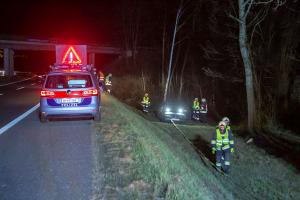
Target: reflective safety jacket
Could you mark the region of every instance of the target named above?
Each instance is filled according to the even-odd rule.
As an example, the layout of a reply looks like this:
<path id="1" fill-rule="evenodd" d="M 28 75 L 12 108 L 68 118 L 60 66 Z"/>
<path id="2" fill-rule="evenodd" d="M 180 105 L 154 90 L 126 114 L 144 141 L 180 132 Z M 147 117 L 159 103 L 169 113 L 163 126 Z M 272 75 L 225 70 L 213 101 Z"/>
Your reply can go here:
<path id="1" fill-rule="evenodd" d="M 215 150 L 226 150 L 234 147 L 234 142 L 232 133 L 231 129 L 226 127 L 223 132 L 217 127 L 214 132 L 213 135 L 213 137 L 211 141 L 212 148 Z"/>
<path id="2" fill-rule="evenodd" d="M 207 103 L 205 102 L 201 102 L 200 111 L 202 113 L 207 113 Z"/>
<path id="3" fill-rule="evenodd" d="M 150 100 L 149 96 L 144 96 L 143 99 L 142 104 L 150 104 Z"/>
<path id="4" fill-rule="evenodd" d="M 97 74 L 99 74 L 99 77 L 100 81 L 104 81 L 104 75 L 101 71 Z"/>
<path id="5" fill-rule="evenodd" d="M 107 85 L 111 85 L 112 84 L 111 81 L 111 76 L 107 76 L 105 80 L 105 84 Z"/>
<path id="6" fill-rule="evenodd" d="M 200 109 L 200 105 L 199 101 L 194 100 L 193 105 L 193 109 L 195 110 L 199 110 Z"/>

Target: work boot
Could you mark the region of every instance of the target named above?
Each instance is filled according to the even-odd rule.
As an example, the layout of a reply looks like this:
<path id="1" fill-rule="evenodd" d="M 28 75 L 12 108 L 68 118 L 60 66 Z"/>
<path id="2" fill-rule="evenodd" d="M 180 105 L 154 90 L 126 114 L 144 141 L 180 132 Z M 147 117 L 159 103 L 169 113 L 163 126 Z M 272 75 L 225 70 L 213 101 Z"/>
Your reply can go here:
<path id="1" fill-rule="evenodd" d="M 229 167 L 224 167 L 223 172 L 224 170 L 224 173 L 228 175 L 230 171 L 229 172 Z"/>

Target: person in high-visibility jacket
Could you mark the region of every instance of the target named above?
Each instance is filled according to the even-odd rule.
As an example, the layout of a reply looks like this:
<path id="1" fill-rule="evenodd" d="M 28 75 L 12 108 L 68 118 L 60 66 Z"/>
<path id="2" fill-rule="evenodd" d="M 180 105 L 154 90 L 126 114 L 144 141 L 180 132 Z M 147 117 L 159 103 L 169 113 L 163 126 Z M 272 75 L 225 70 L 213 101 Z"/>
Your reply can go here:
<path id="1" fill-rule="evenodd" d="M 103 72 L 99 71 L 98 72 L 99 86 L 102 93 L 104 90 L 104 81 L 105 77 Z"/>
<path id="2" fill-rule="evenodd" d="M 149 93 L 145 93 L 144 97 L 143 98 L 141 103 L 143 110 L 143 112 L 148 113 L 149 112 L 150 104 L 150 98 L 148 94 Z"/>
<path id="3" fill-rule="evenodd" d="M 112 74 L 110 73 L 106 76 L 105 81 L 106 86 L 107 85 L 111 85 L 112 83 Z"/>
<path id="4" fill-rule="evenodd" d="M 112 87 L 112 75 L 110 72 L 105 78 L 105 87 L 107 92 L 110 93 L 111 93 Z"/>
<path id="5" fill-rule="evenodd" d="M 195 98 L 193 102 L 193 110 L 199 110 L 200 108 L 200 104 L 198 98 Z"/>
<path id="6" fill-rule="evenodd" d="M 104 82 L 104 77 L 105 77 L 103 72 L 99 71 L 98 72 L 98 77 L 100 82 Z"/>
<path id="7" fill-rule="evenodd" d="M 205 98 L 203 98 L 201 99 L 200 108 L 200 121 L 204 123 L 207 123 L 207 115 L 208 109 L 207 102 Z"/>
<path id="8" fill-rule="evenodd" d="M 145 94 L 141 103 L 144 105 L 145 105 L 149 106 L 150 104 L 150 98 L 148 94 L 149 93 L 145 93 Z"/>
<path id="9" fill-rule="evenodd" d="M 231 155 L 234 151 L 234 142 L 232 133 L 231 129 L 227 129 L 226 127 L 226 123 L 222 121 L 220 121 L 217 128 L 214 130 L 213 135 L 211 142 L 212 149 L 212 153 L 215 154 L 216 160 L 216 166 L 217 170 L 219 170 L 223 169 L 224 173 L 229 173 L 230 163 L 230 159 Z"/>

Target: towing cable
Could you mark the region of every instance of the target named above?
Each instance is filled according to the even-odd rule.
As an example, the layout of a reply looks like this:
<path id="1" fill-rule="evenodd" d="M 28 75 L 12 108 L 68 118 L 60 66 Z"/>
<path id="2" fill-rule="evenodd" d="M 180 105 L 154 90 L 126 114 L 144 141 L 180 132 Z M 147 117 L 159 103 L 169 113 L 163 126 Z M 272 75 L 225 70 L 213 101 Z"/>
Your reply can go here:
<path id="1" fill-rule="evenodd" d="M 175 122 L 171 119 L 171 121 L 173 125 L 183 137 L 196 151 L 197 152 L 198 152 L 203 163 L 204 164 L 207 166 L 211 166 L 212 168 L 217 169 L 215 164 L 208 159 L 201 150 L 194 145 L 187 137 L 183 131 L 177 126 Z M 219 171 L 217 172 L 219 172 L 223 175 L 227 176 L 227 174 L 222 171 L 217 170 Z"/>

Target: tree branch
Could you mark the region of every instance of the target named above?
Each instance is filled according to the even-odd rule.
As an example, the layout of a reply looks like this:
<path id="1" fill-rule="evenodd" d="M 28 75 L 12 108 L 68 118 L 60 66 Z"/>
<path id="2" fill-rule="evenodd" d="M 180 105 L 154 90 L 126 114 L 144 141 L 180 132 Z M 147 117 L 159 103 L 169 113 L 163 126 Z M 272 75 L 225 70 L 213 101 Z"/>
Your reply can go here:
<path id="1" fill-rule="evenodd" d="M 267 10 L 266 10 L 261 17 L 254 26 L 251 34 L 250 43 L 250 47 L 252 45 L 252 41 L 255 30 L 258 25 L 264 20 L 268 13 Z"/>
<path id="2" fill-rule="evenodd" d="M 228 16 L 232 19 L 236 20 L 237 22 L 242 24 L 243 22 L 238 18 L 234 16 L 229 13 Z"/>
<path id="3" fill-rule="evenodd" d="M 184 38 L 176 42 L 175 45 L 176 46 L 189 38 L 189 36 L 185 36 Z"/>
<path id="4" fill-rule="evenodd" d="M 264 12 L 264 9 L 261 9 L 256 15 L 248 24 L 249 27 L 252 26 L 257 19 L 258 18 L 260 17 L 258 16 L 262 15 L 260 14 Z"/>
<path id="5" fill-rule="evenodd" d="M 254 2 L 255 5 L 264 4 L 268 4 L 273 2 L 275 0 L 271 0 L 267 1 L 262 1 Z M 277 0 L 277 1 L 278 1 L 279 0 Z"/>
<path id="6" fill-rule="evenodd" d="M 244 7 L 252 0 L 248 0 L 244 2 L 242 6 Z"/>
<path id="7" fill-rule="evenodd" d="M 231 76 L 227 76 L 221 73 L 216 71 L 212 71 L 211 69 L 207 67 L 208 68 L 202 68 L 202 69 L 204 72 L 206 76 L 217 78 L 227 81 L 232 82 L 242 83 L 243 81 L 242 79 L 235 77 Z"/>
<path id="8" fill-rule="evenodd" d="M 250 0 L 252 1 L 247 4 L 248 5 L 247 10 L 244 15 L 245 16 L 242 16 L 246 18 L 249 13 L 250 10 L 252 6 L 254 0 Z M 246 5 L 245 4 L 245 6 L 246 6 Z"/>
<path id="9" fill-rule="evenodd" d="M 277 8 L 285 4 L 286 2 L 286 0 L 277 0 L 277 3 L 274 9 L 275 10 L 279 9 Z"/>

